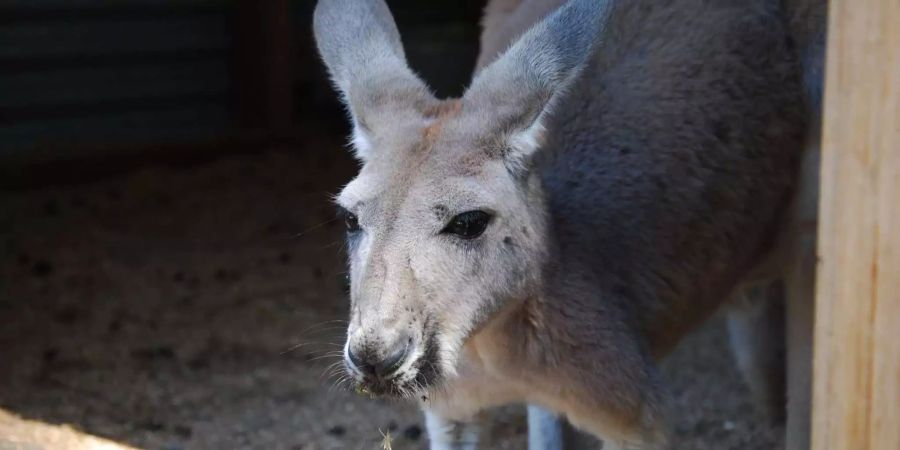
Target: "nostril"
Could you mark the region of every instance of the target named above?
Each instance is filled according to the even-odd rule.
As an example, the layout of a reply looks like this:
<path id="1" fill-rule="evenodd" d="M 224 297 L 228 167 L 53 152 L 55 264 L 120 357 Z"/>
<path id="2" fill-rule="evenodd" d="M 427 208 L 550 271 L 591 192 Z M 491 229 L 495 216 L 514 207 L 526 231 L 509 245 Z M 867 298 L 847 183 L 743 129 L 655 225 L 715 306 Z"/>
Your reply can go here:
<path id="1" fill-rule="evenodd" d="M 384 377 L 393 374 L 403 363 L 407 354 L 408 348 L 407 342 L 403 342 L 396 347 L 388 356 L 377 364 L 375 370 L 376 375 Z"/>
<path id="2" fill-rule="evenodd" d="M 387 352 L 384 358 L 379 357 L 379 352 L 371 351 L 365 351 L 358 353 L 348 348 L 347 355 L 350 363 L 357 369 L 365 375 L 383 378 L 390 376 L 398 370 L 405 360 L 409 349 L 409 341 L 401 341 L 399 344 L 394 346 L 390 352 Z"/>
<path id="3" fill-rule="evenodd" d="M 348 357 L 353 366 L 357 369 L 361 371 L 366 374 L 370 374 L 374 372 L 373 368 L 362 359 L 354 352 L 348 348 Z"/>

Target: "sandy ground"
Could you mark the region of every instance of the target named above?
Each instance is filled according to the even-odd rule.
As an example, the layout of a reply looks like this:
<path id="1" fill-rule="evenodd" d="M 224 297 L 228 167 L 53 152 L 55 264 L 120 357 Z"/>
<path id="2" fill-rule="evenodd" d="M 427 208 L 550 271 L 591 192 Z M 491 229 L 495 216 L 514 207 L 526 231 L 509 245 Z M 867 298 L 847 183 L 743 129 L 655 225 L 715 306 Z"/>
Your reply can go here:
<path id="1" fill-rule="evenodd" d="M 142 449 L 379 449 L 383 432 L 392 434 L 394 450 L 426 448 L 420 414 L 408 405 L 360 398 L 338 387 L 327 371 L 340 344 L 346 304 L 341 229 L 328 198 L 354 173 L 352 164 L 334 144 L 323 142 L 302 157 L 289 151 L 231 158 L 189 169 L 153 168 L 88 185 L 0 195 L 0 450 L 105 448 L 83 444 L 87 434 Z M 728 354 L 721 320 L 716 319 L 687 339 L 663 365 L 673 393 L 674 443 L 675 449 L 781 449 L 780 432 L 756 413 Z M 503 410 L 485 438 L 485 449 L 524 449 L 521 408 Z"/>

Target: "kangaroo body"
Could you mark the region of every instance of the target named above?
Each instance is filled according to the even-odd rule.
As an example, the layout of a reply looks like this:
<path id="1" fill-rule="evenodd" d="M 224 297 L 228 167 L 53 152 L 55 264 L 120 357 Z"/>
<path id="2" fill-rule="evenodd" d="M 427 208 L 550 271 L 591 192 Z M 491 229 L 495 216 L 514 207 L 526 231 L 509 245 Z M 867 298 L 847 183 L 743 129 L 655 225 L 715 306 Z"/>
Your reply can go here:
<path id="1" fill-rule="evenodd" d="M 347 344 L 348 371 L 367 390 L 419 399 L 424 404 L 433 449 L 476 449 L 479 415 L 493 406 L 528 402 L 530 443 L 534 449 L 562 448 L 561 417 L 608 443 L 629 448 L 658 448 L 666 442 L 665 390 L 654 363 L 742 285 L 786 280 L 786 296 L 809 302 L 810 276 L 785 276 L 804 252 L 795 249 L 796 234 L 807 228 L 810 177 L 799 177 L 816 159 L 803 152 L 809 130 L 809 96 L 804 97 L 804 60 L 792 45 L 792 20 L 779 1 L 575 1 L 557 10 L 560 0 L 495 0 L 487 6 L 479 67 L 473 85 L 461 99 L 435 100 L 402 63 L 402 48 L 387 9 L 379 2 L 323 1 L 317 10 L 316 35 L 324 58 L 352 113 L 357 151 L 364 163 L 361 173 L 337 199 L 351 217 L 351 294 L 354 304 Z M 768 315 L 747 307 L 733 315 L 735 343 L 765 334 Z M 334 32 L 338 9 L 327 4 L 345 3 L 343 18 L 358 16 L 363 41 L 350 43 L 352 32 Z M 772 348 L 747 345 L 741 358 L 748 372 Z M 802 342 L 804 326 L 789 326 L 788 333 Z M 383 63 L 367 72 L 358 66 L 374 59 Z M 750 302 L 778 301 L 779 295 L 764 294 Z M 807 430 L 797 424 L 797 449 Z"/>

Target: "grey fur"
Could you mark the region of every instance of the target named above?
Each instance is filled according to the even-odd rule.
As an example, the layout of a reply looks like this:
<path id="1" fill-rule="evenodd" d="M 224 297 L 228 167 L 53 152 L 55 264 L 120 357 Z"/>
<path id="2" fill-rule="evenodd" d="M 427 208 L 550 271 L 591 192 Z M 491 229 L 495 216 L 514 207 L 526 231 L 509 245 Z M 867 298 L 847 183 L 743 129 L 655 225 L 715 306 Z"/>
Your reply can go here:
<path id="1" fill-rule="evenodd" d="M 380 1 L 331 0 L 320 2 L 314 13 L 314 30 L 319 51 L 328 69 L 335 86 L 341 94 L 353 120 L 355 149 L 359 158 L 365 160 L 370 145 L 369 136 L 388 132 L 395 122 L 409 116 L 411 110 L 418 110 L 434 100 L 426 85 L 408 68 L 398 30 L 386 5 Z"/>
<path id="2" fill-rule="evenodd" d="M 421 400 L 434 430 L 448 423 L 468 428 L 484 409 L 508 403 L 530 403 L 565 415 L 574 426 L 627 448 L 657 448 L 666 441 L 665 393 L 655 365 L 684 335 L 711 314 L 740 282 L 756 277 L 785 239 L 784 224 L 791 221 L 809 114 L 802 87 L 802 66 L 779 0 L 574 1 L 547 17 L 507 51 L 480 70 L 464 97 L 439 103 L 404 64 L 395 27 L 382 0 L 321 0 L 316 13 L 316 37 L 325 60 L 357 123 L 357 146 L 365 165 L 336 201 L 358 217 L 362 230 L 350 237 L 351 310 L 347 349 L 381 359 L 400 343 L 410 342 L 410 353 L 395 375 L 381 379 L 368 378 L 348 362 L 349 373 L 367 390 Z M 468 242 L 441 232 L 451 217 L 476 208 L 494 215 L 484 235 Z"/>

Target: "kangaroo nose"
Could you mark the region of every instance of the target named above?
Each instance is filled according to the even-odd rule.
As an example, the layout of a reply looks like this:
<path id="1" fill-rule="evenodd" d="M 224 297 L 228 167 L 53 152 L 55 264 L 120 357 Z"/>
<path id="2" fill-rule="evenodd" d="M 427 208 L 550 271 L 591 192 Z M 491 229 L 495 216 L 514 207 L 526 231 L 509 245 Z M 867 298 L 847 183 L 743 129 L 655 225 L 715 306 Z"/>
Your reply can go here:
<path id="1" fill-rule="evenodd" d="M 359 371 L 368 376 L 374 376 L 380 378 L 384 378 L 394 374 L 398 370 L 405 360 L 408 353 L 409 347 L 407 339 L 401 341 L 392 346 L 388 352 L 383 353 L 384 357 L 379 352 L 371 351 L 363 351 L 358 353 L 348 348 L 348 356 L 351 362 Z"/>

